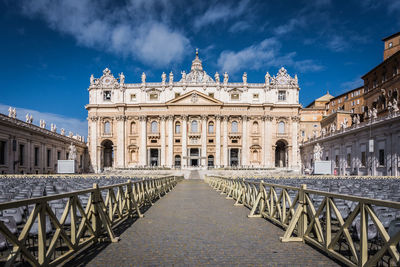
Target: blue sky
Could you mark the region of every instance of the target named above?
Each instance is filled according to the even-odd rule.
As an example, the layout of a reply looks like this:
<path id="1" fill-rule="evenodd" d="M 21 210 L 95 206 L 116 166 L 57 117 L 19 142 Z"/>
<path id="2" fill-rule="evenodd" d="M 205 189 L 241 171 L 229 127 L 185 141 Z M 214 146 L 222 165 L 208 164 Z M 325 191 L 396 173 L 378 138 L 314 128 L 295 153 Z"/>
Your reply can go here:
<path id="1" fill-rule="evenodd" d="M 195 1 L 145 0 L 120 1 L 104 0 L 97 1 L 81 0 L 22 0 L 18 1 L 0 0 L 0 27 L 2 35 L 0 46 L 0 71 L 1 85 L 0 112 L 5 113 L 9 105 L 17 108 L 18 117 L 24 118 L 26 111 L 35 112 L 35 123 L 41 118 L 47 119 L 47 124 L 56 123 L 57 127 L 87 135 L 86 122 L 87 113 L 83 106 L 88 102 L 88 88 L 90 74 L 99 77 L 106 66 L 115 74 L 124 72 L 127 82 L 139 82 L 141 73 L 146 72 L 148 81 L 160 81 L 161 73 L 173 71 L 177 77 L 182 70 L 189 71 L 195 48 L 199 48 L 205 70 L 212 76 L 216 71 L 229 73 L 231 82 L 240 81 L 243 71 L 248 73 L 248 82 L 263 82 L 266 71 L 274 76 L 282 65 L 293 75 L 298 74 L 301 89 L 300 100 L 304 106 L 329 90 L 332 94 L 337 95 L 362 84 L 360 77 L 382 61 L 383 43 L 381 39 L 400 30 L 400 0 L 360 1 L 307 0 L 291 1 Z"/>

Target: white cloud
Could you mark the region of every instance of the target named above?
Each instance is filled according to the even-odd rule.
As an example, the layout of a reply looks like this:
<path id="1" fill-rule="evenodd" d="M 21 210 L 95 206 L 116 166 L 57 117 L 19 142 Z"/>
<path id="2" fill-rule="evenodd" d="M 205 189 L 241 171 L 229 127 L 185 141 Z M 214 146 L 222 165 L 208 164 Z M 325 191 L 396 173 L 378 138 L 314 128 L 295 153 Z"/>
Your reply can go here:
<path id="1" fill-rule="evenodd" d="M 239 21 L 235 23 L 229 28 L 229 32 L 235 33 L 244 31 L 250 28 L 251 27 L 250 23 L 249 23 L 245 21 Z"/>
<path id="2" fill-rule="evenodd" d="M 350 81 L 344 82 L 340 85 L 341 87 L 342 88 L 346 90 L 346 91 L 354 89 L 359 87 L 363 85 L 364 82 L 363 81 L 360 76 L 357 76 L 356 78 Z"/>
<path id="3" fill-rule="evenodd" d="M 237 17 L 243 14 L 248 8 L 249 0 L 242 0 L 238 4 L 228 5 L 225 3 L 213 5 L 202 15 L 196 18 L 194 22 L 194 27 L 198 30 L 203 27 L 214 24 L 221 21 L 226 21 L 233 18 Z"/>
<path id="4" fill-rule="evenodd" d="M 146 1 L 131 1 L 118 6 L 111 0 L 96 2 L 88 0 L 37 0 L 33 1 L 25 0 L 21 2 L 22 13 L 31 17 L 38 17 L 42 19 L 53 29 L 62 33 L 73 36 L 80 45 L 92 48 L 104 50 L 118 55 L 129 56 L 138 59 L 147 64 L 156 64 L 160 66 L 166 66 L 172 62 L 180 61 L 190 46 L 190 41 L 182 32 L 170 26 L 167 19 L 171 8 L 167 0 L 157 1 L 152 0 Z"/>
<path id="5" fill-rule="evenodd" d="M 33 118 L 33 124 L 40 126 L 39 125 L 39 121 L 42 119 L 46 121 L 46 128 L 50 130 L 51 123 L 56 124 L 57 128 L 57 132 L 60 133 L 61 128 L 65 128 L 66 134 L 68 134 L 70 130 L 75 135 L 77 133 L 82 136 L 85 136 L 85 141 L 86 139 L 88 129 L 88 125 L 86 120 L 81 120 L 74 118 L 67 117 L 57 114 L 37 111 L 37 110 L 26 109 L 26 108 L 15 107 L 17 114 L 17 118 L 25 122 L 25 117 L 27 113 L 32 114 Z M 8 110 L 9 106 L 0 103 L 0 113 L 8 115 Z"/>
<path id="6" fill-rule="evenodd" d="M 284 35 L 293 31 L 294 30 L 299 28 L 305 25 L 305 21 L 303 17 L 302 19 L 296 18 L 292 18 L 294 19 L 290 19 L 288 23 L 281 25 L 275 28 L 274 33 L 277 35 Z"/>
<path id="7" fill-rule="evenodd" d="M 338 35 L 334 35 L 329 38 L 328 39 L 327 43 L 327 47 L 331 50 L 335 52 L 340 52 L 345 50 L 349 47 L 349 43 L 348 42 L 344 37 Z"/>
<path id="8" fill-rule="evenodd" d="M 272 67 L 291 66 L 302 72 L 318 71 L 324 68 L 312 60 L 295 60 L 296 53 L 293 52 L 282 55 L 280 50 L 281 48 L 281 44 L 276 37 L 271 38 L 268 38 L 257 44 L 245 48 L 237 52 L 226 50 L 221 53 L 218 60 L 218 65 L 221 71 L 226 71 L 232 73 L 236 73 L 242 70 L 259 70 L 262 68 Z"/>

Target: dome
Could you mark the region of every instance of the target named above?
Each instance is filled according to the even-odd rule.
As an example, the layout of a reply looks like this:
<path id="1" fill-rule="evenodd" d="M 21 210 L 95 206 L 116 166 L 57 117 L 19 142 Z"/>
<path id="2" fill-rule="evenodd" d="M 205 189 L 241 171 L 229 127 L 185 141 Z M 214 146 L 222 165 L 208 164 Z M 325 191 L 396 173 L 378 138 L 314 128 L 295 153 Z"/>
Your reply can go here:
<path id="1" fill-rule="evenodd" d="M 193 83 L 214 83 L 214 80 L 203 70 L 202 63 L 198 56 L 198 49 L 196 49 L 196 54 L 195 58 L 192 62 L 191 71 L 184 77 L 180 80 L 180 82 Z"/>

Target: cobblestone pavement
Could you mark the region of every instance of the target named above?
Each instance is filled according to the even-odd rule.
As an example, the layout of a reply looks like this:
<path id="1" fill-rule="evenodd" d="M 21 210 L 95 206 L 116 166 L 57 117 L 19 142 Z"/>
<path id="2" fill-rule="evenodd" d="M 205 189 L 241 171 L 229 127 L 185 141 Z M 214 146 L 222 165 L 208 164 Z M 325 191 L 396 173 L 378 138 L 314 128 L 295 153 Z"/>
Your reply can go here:
<path id="1" fill-rule="evenodd" d="M 233 207 L 233 200 L 228 200 L 210 187 L 203 180 L 184 180 L 175 189 L 156 203 L 145 213 L 145 217 L 136 221 L 121 234 L 121 242 L 113 243 L 97 249 L 92 260 L 87 254 L 86 262 L 74 262 L 73 265 L 104 266 L 203 266 L 303 266 L 334 266 L 339 264 L 308 245 L 301 243 L 281 243 L 278 238 L 284 234 L 282 229 L 261 218 L 247 218 L 249 210 L 243 207 Z"/>

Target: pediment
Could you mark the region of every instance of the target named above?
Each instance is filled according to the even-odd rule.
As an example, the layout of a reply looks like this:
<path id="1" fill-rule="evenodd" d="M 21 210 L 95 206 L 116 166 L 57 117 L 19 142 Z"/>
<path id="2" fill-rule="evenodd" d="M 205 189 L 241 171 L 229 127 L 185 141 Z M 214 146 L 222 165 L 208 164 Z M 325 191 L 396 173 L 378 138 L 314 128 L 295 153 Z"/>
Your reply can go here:
<path id="1" fill-rule="evenodd" d="M 204 94 L 195 90 L 194 90 L 187 93 L 169 101 L 165 104 L 170 105 L 221 105 L 224 103 L 223 102 Z"/>

